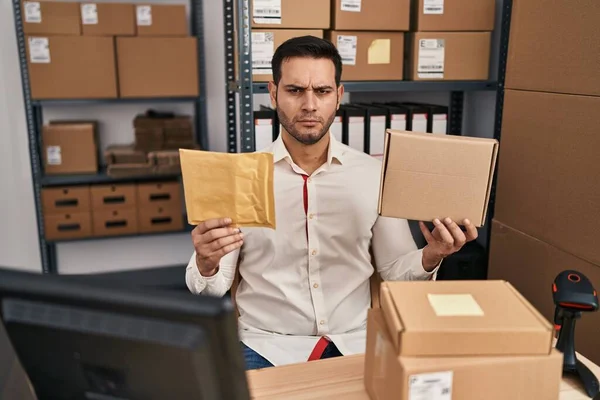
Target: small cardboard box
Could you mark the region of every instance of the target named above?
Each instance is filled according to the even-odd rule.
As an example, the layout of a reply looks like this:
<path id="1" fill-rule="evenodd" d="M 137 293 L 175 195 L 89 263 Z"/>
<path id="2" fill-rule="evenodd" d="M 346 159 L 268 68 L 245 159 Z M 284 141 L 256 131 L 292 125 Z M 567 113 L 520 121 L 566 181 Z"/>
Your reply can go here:
<path id="1" fill-rule="evenodd" d="M 137 205 L 136 192 L 136 188 L 134 184 L 120 184 L 116 185 L 97 185 L 91 187 L 91 202 L 93 211 L 100 210 L 120 210 L 133 208 Z"/>
<path id="2" fill-rule="evenodd" d="M 412 30 L 421 32 L 426 31 L 493 31 L 495 22 L 495 0 L 439 0 L 435 1 L 421 0 L 417 0 L 414 8 L 413 6 Z"/>
<path id="3" fill-rule="evenodd" d="M 447 135 L 435 135 L 426 133 L 391 130 L 387 129 L 386 133 L 384 155 L 379 198 L 379 214 L 384 216 L 423 221 L 429 221 L 449 217 L 460 224 L 466 218 L 479 228 L 485 224 L 489 199 L 498 150 L 498 140 L 492 139 Z"/>
<path id="4" fill-rule="evenodd" d="M 44 164 L 44 170 L 47 175 L 87 173 L 96 173 L 98 170 L 98 156 L 96 123 L 91 122 L 87 123 L 82 122 L 80 123 L 53 123 L 43 126 L 42 139 L 42 156 Z"/>
<path id="5" fill-rule="evenodd" d="M 449 399 L 472 400 L 536 399 L 558 399 L 562 377 L 562 353 L 554 349 L 549 354 L 528 356 L 429 357 L 412 357 L 398 356 L 390 335 L 381 309 L 370 309 L 368 314 L 364 385 L 371 400 Z"/>
<path id="6" fill-rule="evenodd" d="M 107 147 L 104 152 L 104 160 L 107 165 L 118 164 L 143 164 L 147 163 L 147 154 L 141 150 L 136 150 L 134 144 L 114 144 Z"/>
<path id="7" fill-rule="evenodd" d="M 407 64 L 407 79 L 414 80 L 487 80 L 489 76 L 490 50 L 491 44 L 491 32 L 418 32 L 410 34 L 408 51 L 409 57 Z"/>
<path id="8" fill-rule="evenodd" d="M 329 1 L 317 0 L 306 0 L 302 2 L 295 0 L 285 0 L 275 1 L 271 4 L 267 4 L 263 1 L 255 2 L 252 0 L 249 1 L 251 26 L 252 28 L 283 29 L 330 29 L 330 11 L 331 7 Z"/>
<path id="9" fill-rule="evenodd" d="M 134 6 L 133 4 L 101 3 L 81 3 L 80 7 L 82 30 L 82 34 L 86 36 L 134 36 L 136 32 Z"/>
<path id="10" fill-rule="evenodd" d="M 185 5 L 169 5 L 146 4 L 135 6 L 137 36 L 188 36 L 188 25 Z"/>
<path id="11" fill-rule="evenodd" d="M 251 34 L 252 42 L 252 67 L 253 81 L 258 82 L 268 82 L 272 80 L 272 70 L 271 61 L 276 48 L 289 39 L 307 35 L 323 38 L 323 30 L 315 30 L 281 29 L 253 29 Z"/>
<path id="12" fill-rule="evenodd" d="M 89 212 L 91 208 L 90 186 L 84 186 L 80 187 L 76 186 L 74 187 L 66 187 L 46 188 L 42 189 L 42 206 L 44 214 L 59 214 L 85 212 Z"/>
<path id="13" fill-rule="evenodd" d="M 114 39 L 110 37 L 70 36 L 28 36 L 26 45 L 27 59 L 31 89 L 31 95 L 33 99 L 82 99 L 117 98 L 117 89 Z"/>
<path id="14" fill-rule="evenodd" d="M 172 96 L 197 96 L 199 92 L 197 48 L 197 39 L 193 37 L 172 38 L 140 37 L 118 37 L 117 42 L 117 53 L 120 97 L 127 98 L 135 97 Z"/>
<path id="15" fill-rule="evenodd" d="M 548 355 L 552 346 L 554 328 L 508 281 L 493 281 L 384 282 L 381 287 L 381 306 L 398 355 L 407 356 L 465 356 L 488 355 Z"/>
<path id="16" fill-rule="evenodd" d="M 137 210 L 136 208 L 120 209 L 94 210 L 92 212 L 93 224 L 93 236 L 111 236 L 133 234 L 137 234 L 139 231 L 138 225 Z"/>
<path id="17" fill-rule="evenodd" d="M 87 212 L 79 212 L 60 214 L 54 214 L 44 215 L 45 237 L 48 240 L 62 240 L 84 238 L 92 236 L 92 221 L 91 214 L 88 210 Z"/>
<path id="18" fill-rule="evenodd" d="M 182 204 L 180 203 L 177 205 L 156 205 L 152 206 L 148 205 L 139 208 L 139 229 L 141 233 L 149 233 L 173 231 L 182 231 L 184 226 L 184 214 Z"/>
<path id="19" fill-rule="evenodd" d="M 409 31 L 410 17 L 410 0 L 334 0 L 332 3 L 333 10 L 332 11 L 332 29 L 339 30 L 385 31 Z"/>
<path id="20" fill-rule="evenodd" d="M 329 40 L 336 46 L 342 58 L 343 68 L 342 81 L 381 80 L 403 80 L 404 32 L 388 32 L 330 31 L 328 35 Z"/>
<path id="21" fill-rule="evenodd" d="M 178 206 L 181 215 L 182 197 L 182 187 L 180 182 L 160 182 L 158 183 L 153 183 L 137 184 L 137 196 L 139 207 L 151 207 L 153 208 L 158 206 L 168 208 L 177 208 Z"/>
<path id="22" fill-rule="evenodd" d="M 25 35 L 36 35 L 40 34 L 45 35 L 81 35 L 81 28 L 79 16 L 79 4 L 75 2 L 43 1 L 22 1 L 22 16 L 23 28 Z"/>

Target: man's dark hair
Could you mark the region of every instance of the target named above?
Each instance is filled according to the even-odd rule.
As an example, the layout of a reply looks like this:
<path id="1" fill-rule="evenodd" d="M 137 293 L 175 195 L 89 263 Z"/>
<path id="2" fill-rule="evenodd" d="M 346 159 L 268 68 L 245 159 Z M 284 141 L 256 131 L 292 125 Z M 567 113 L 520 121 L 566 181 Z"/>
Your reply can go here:
<path id="1" fill-rule="evenodd" d="M 328 59 L 332 61 L 335 67 L 335 78 L 336 84 L 339 88 L 342 72 L 342 62 L 341 57 L 336 47 L 330 41 L 312 36 L 302 36 L 289 39 L 280 45 L 276 50 L 272 59 L 272 63 L 273 81 L 278 85 L 281 78 L 281 67 L 283 62 L 294 57 L 309 57 L 317 59 Z"/>

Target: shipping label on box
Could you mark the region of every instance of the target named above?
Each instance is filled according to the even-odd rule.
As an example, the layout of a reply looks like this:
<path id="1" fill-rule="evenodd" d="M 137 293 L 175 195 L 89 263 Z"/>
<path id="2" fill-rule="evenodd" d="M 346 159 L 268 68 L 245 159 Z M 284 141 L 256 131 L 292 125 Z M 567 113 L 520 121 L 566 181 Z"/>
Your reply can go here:
<path id="1" fill-rule="evenodd" d="M 418 59 L 417 72 L 419 78 L 426 78 L 430 79 L 435 78 L 444 79 L 444 73 L 445 45 L 445 39 L 420 39 L 418 45 Z"/>
<path id="2" fill-rule="evenodd" d="M 357 36 L 349 35 L 337 35 L 337 47 L 344 65 L 356 65 L 357 43 L 358 39 Z"/>
<path id="3" fill-rule="evenodd" d="M 39 2 L 34 2 L 24 1 L 23 5 L 25 16 L 25 23 L 42 23 L 42 14 L 40 4 Z"/>
<path id="4" fill-rule="evenodd" d="M 98 14 L 97 5 L 93 3 L 88 4 L 81 4 L 81 19 L 83 25 L 98 25 Z"/>
<path id="5" fill-rule="evenodd" d="M 252 10 L 253 20 L 255 23 L 266 24 L 281 24 L 282 13 L 282 9 L 281 0 L 253 0 L 253 5 Z"/>
<path id="6" fill-rule="evenodd" d="M 275 49 L 274 44 L 274 32 L 252 32 L 252 74 L 270 74 L 272 70 L 271 64 Z"/>
<path id="7" fill-rule="evenodd" d="M 49 40 L 47 37 L 30 37 L 28 41 L 29 45 L 30 61 L 32 63 L 51 63 Z"/>

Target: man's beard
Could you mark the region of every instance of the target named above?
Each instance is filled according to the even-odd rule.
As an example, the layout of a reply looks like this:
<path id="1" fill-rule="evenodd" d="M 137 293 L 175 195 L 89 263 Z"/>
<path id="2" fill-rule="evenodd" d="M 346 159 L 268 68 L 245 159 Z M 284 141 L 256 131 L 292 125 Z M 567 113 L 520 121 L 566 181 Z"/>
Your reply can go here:
<path id="1" fill-rule="evenodd" d="M 316 133 L 306 134 L 302 134 L 299 130 L 295 128 L 297 122 L 306 119 L 316 119 L 308 115 L 303 115 L 299 117 L 296 117 L 291 120 L 286 116 L 284 112 L 277 108 L 277 113 L 280 123 L 287 132 L 297 141 L 305 145 L 312 145 L 319 142 L 328 132 L 335 118 L 335 112 L 330 115 L 326 121 L 322 118 L 317 119 L 323 128 Z"/>

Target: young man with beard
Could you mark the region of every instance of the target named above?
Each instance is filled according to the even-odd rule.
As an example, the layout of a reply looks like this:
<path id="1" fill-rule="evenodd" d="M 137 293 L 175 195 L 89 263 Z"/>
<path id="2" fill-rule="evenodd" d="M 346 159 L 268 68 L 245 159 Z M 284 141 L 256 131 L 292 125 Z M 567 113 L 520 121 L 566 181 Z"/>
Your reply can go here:
<path id="1" fill-rule="evenodd" d="M 380 161 L 336 141 L 328 132 L 345 91 L 341 84 L 342 64 L 338 50 L 329 41 L 308 36 L 290 39 L 277 49 L 272 60 L 273 81 L 269 83 L 270 98 L 283 128 L 280 137 L 266 150 L 274 155 L 274 191 L 278 229 L 248 228 L 241 232 L 229 226 L 232 221 L 226 217 L 202 222 L 191 232 L 195 250 L 187 268 L 186 281 L 191 293 L 222 296 L 230 289 L 238 266 L 241 278 L 236 294 L 241 338 L 248 369 L 302 362 L 307 360 L 365 352 L 367 310 L 370 306 L 370 276 L 377 272 L 385 280 L 430 280 L 443 258 L 457 251 L 467 242 L 477 237 L 477 229 L 468 221 L 459 221 L 467 228 L 465 233 L 452 219 L 434 220 L 434 231 L 419 223 L 428 245 L 421 249 L 417 248 L 406 220 L 378 216 L 377 210 L 381 165 Z"/>

